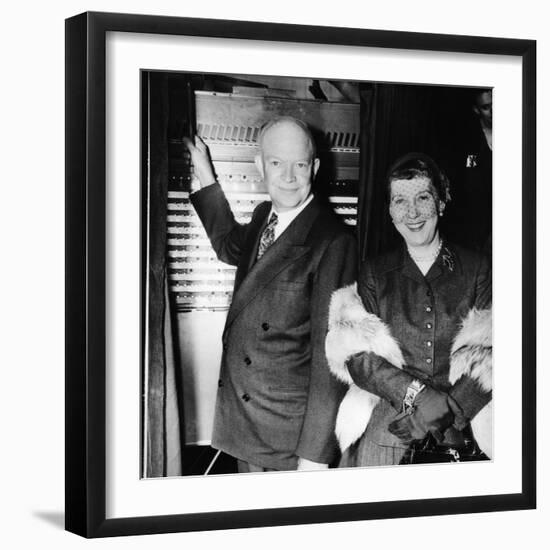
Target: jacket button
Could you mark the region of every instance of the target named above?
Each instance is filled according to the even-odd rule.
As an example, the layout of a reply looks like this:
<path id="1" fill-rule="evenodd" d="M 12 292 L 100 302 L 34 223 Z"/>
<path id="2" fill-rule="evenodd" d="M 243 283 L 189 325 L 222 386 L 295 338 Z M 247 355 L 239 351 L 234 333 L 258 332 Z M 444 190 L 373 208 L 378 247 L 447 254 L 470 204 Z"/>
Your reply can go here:
<path id="1" fill-rule="evenodd" d="M 244 358 L 244 362 L 247 366 L 251 364 L 251 360 L 248 356 Z"/>
<path id="2" fill-rule="evenodd" d="M 219 388 L 223 387 L 223 382 L 220 378 L 218 381 L 218 387 L 221 387 Z"/>
<path id="3" fill-rule="evenodd" d="M 431 329 L 432 328 L 432 324 L 430 323 L 426 323 L 426 327 L 427 329 Z"/>
<path id="4" fill-rule="evenodd" d="M 261 326 L 264 331 L 268 331 L 270 327 L 270 326 L 267 322 L 263 322 Z"/>
<path id="5" fill-rule="evenodd" d="M 426 340 L 426 345 L 429 347 L 433 346 L 432 345 L 432 341 L 428 340 L 427 342 Z"/>
<path id="6" fill-rule="evenodd" d="M 431 306 L 427 306 L 425 309 L 426 312 L 430 313 L 432 311 L 432 307 Z"/>
<path id="7" fill-rule="evenodd" d="M 246 402 L 247 402 L 251 399 L 249 394 L 248 393 L 244 393 L 242 396 L 242 399 Z"/>
<path id="8" fill-rule="evenodd" d="M 431 364 L 432 363 L 432 359 L 430 358 L 426 358 L 426 362 L 427 364 Z"/>

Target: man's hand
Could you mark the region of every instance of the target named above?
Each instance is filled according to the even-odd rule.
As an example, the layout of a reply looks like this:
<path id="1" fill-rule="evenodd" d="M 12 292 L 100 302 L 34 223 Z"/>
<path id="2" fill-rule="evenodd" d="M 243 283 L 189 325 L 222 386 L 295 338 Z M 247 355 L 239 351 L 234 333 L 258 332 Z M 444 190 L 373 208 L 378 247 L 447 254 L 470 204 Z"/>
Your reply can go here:
<path id="1" fill-rule="evenodd" d="M 184 136 L 183 141 L 191 156 L 191 161 L 193 165 L 195 176 L 198 178 L 201 188 L 214 184 L 216 180 L 212 164 L 207 146 L 199 136 L 195 136 L 195 143 L 190 139 Z"/>
<path id="2" fill-rule="evenodd" d="M 317 463 L 304 458 L 298 457 L 297 470 L 302 471 L 323 470 L 328 469 L 328 464 Z"/>

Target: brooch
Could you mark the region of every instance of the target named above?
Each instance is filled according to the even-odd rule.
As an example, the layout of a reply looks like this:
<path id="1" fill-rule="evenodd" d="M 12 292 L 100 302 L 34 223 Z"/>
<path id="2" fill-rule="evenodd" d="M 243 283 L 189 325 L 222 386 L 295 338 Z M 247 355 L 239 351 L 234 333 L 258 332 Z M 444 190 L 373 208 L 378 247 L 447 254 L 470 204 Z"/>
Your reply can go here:
<path id="1" fill-rule="evenodd" d="M 454 259 L 452 254 L 448 249 L 447 247 L 444 247 L 442 254 L 442 258 L 443 264 L 447 267 L 450 272 L 454 271 Z"/>
<path id="2" fill-rule="evenodd" d="M 477 167 L 478 163 L 478 155 L 474 154 L 468 154 L 466 158 L 466 168 L 473 168 Z"/>

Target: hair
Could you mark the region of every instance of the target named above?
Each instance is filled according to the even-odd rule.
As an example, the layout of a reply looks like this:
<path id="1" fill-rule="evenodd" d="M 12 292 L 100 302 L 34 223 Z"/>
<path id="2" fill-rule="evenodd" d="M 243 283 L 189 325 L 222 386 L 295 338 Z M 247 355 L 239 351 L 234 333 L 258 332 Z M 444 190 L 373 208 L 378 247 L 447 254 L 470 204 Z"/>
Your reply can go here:
<path id="1" fill-rule="evenodd" d="M 397 159 L 390 168 L 387 174 L 386 182 L 387 200 L 390 201 L 391 197 L 391 182 L 397 180 L 411 180 L 418 177 L 425 177 L 430 181 L 437 194 L 437 199 L 446 203 L 451 200 L 450 187 L 450 183 L 446 175 L 438 166 L 432 158 L 423 153 L 415 152 L 411 152 Z"/>
<path id="2" fill-rule="evenodd" d="M 282 123 L 290 123 L 296 126 L 304 132 L 311 146 L 311 157 L 312 159 L 316 158 L 316 145 L 312 133 L 307 124 L 300 120 L 291 116 L 278 116 L 268 121 L 261 127 L 257 141 L 258 146 L 261 152 L 264 136 L 268 130 Z"/>
<path id="3" fill-rule="evenodd" d="M 470 103 L 475 106 L 477 105 L 477 101 L 478 99 L 482 94 L 491 92 L 492 94 L 493 88 L 472 88 L 467 91 L 469 92 L 468 93 L 470 98 Z"/>

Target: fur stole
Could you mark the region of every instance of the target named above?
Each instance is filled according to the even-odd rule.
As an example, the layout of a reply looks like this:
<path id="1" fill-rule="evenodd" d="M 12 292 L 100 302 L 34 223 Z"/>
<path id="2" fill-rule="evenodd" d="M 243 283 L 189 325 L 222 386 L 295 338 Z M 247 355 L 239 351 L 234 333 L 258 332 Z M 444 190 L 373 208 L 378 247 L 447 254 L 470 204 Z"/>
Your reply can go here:
<path id="1" fill-rule="evenodd" d="M 347 384 L 349 388 L 339 408 L 335 431 L 342 452 L 359 439 L 366 429 L 373 410 L 380 398 L 355 385 L 345 365 L 346 359 L 353 354 L 364 351 L 376 353 L 398 368 L 404 367 L 404 359 L 398 343 L 392 336 L 387 325 L 376 316 L 366 311 L 358 294 L 356 283 L 333 292 L 329 310 L 329 330 L 327 335 L 325 348 L 330 370 L 337 378 Z M 491 310 L 480 311 L 472 310 L 463 322 L 451 349 L 450 380 L 452 384 L 463 375 L 470 376 L 478 381 L 483 389 L 489 392 L 492 388 L 492 350 Z M 492 403 L 490 403 L 472 420 L 472 429 L 480 448 L 490 457 L 492 450 Z"/>
<path id="2" fill-rule="evenodd" d="M 449 380 L 452 385 L 463 376 L 468 376 L 477 381 L 481 388 L 487 392 L 492 391 L 492 310 L 477 310 L 470 311 L 464 320 L 451 348 Z M 471 421 L 471 425 L 474 436 L 481 450 L 492 459 L 493 452 L 492 445 L 493 441 L 492 426 L 493 409 L 491 400 Z"/>

